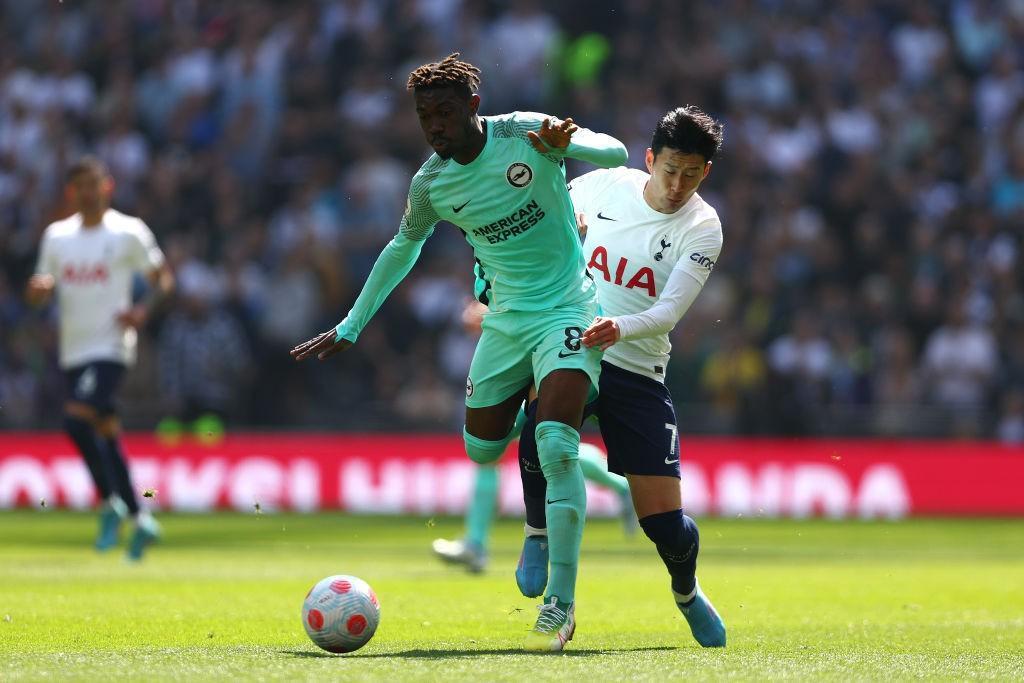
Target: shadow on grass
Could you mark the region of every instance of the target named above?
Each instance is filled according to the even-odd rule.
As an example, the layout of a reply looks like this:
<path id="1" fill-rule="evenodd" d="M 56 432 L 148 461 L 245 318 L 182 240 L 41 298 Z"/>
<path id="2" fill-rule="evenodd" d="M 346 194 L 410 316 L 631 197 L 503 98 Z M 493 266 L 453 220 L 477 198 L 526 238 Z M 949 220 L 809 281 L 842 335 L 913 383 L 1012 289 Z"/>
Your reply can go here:
<path id="1" fill-rule="evenodd" d="M 554 653 L 531 652 L 518 648 L 506 649 L 417 649 L 397 652 L 336 655 L 319 651 L 297 650 L 284 650 L 280 653 L 298 658 L 344 657 L 360 659 L 383 658 L 438 659 L 479 656 L 484 655 L 550 655 Z M 613 648 L 571 649 L 563 652 L 558 656 L 579 657 L 587 657 L 599 655 L 610 655 L 654 651 L 671 651 L 679 648 L 667 646 L 651 646 L 632 648 Z"/>

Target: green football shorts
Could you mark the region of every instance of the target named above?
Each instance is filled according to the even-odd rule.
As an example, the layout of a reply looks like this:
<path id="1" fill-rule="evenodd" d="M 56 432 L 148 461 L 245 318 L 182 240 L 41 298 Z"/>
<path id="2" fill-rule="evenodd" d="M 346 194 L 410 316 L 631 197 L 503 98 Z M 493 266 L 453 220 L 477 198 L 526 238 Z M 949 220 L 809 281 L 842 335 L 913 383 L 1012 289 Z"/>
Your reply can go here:
<path id="1" fill-rule="evenodd" d="M 602 353 L 595 348 L 588 349 L 582 345 L 582 334 L 600 312 L 595 301 L 538 312 L 509 311 L 488 313 L 483 316 L 482 333 L 474 354 L 466 384 L 466 407 L 481 408 L 499 404 L 535 381 L 538 387 L 547 374 L 556 369 L 578 369 L 586 372 L 591 382 L 591 398 L 596 397 Z"/>

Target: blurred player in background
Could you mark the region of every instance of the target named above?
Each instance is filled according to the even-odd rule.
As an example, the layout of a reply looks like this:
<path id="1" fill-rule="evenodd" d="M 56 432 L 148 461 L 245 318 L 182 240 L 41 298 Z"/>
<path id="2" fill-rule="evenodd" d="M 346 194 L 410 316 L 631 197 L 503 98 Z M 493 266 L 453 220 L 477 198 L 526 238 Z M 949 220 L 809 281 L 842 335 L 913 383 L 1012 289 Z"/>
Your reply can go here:
<path id="1" fill-rule="evenodd" d="M 717 261 L 723 240 L 721 223 L 715 210 L 696 193 L 722 143 L 722 125 L 692 105 L 667 112 L 656 126 L 646 157 L 647 172 L 625 168 L 595 170 L 571 181 L 570 192 L 581 223 L 585 223 L 588 266 L 597 283 L 603 314 L 583 333 L 583 345 L 604 350 L 598 400 L 587 408 L 597 418 L 607 450 L 609 471 L 626 475 L 641 528 L 656 547 L 670 575 L 672 595 L 697 641 L 705 647 L 726 645 L 725 625 L 696 582 L 699 537 L 696 522 L 682 512 L 678 437 L 674 406 L 663 381 L 671 347 L 668 335 L 696 299 Z M 539 595 L 547 579 L 546 480 L 538 471 L 536 449 L 531 434 L 535 418 L 532 404 L 520 443 L 520 461 L 527 515 L 527 535 L 516 575 L 520 590 L 527 596 Z"/>
<path id="2" fill-rule="evenodd" d="M 490 533 L 497 510 L 500 481 L 498 463 L 477 465 L 465 521 L 465 536 L 455 540 L 440 538 L 433 540 L 432 548 L 436 555 L 446 562 L 463 565 L 471 573 L 483 572 L 487 565 Z M 585 480 L 612 489 L 620 498 L 625 534 L 630 535 L 635 533 L 637 520 L 633 510 L 627 481 L 624 477 L 609 472 L 603 450 L 593 444 L 581 443 L 579 454 L 580 464 Z M 488 309 L 481 301 L 471 301 L 465 308 L 462 315 L 463 326 L 471 333 L 480 335 L 483 318 Z M 515 433 L 520 432 L 525 421 L 525 413 L 521 412 L 516 424 Z M 531 392 L 530 401 L 536 395 Z"/>
<path id="3" fill-rule="evenodd" d="M 565 156 L 606 168 L 624 164 L 628 153 L 619 141 L 540 114 L 519 112 L 494 116 L 479 116 L 479 68 L 459 60 L 457 53 L 414 70 L 408 80 L 423 134 L 434 151 L 414 177 L 399 232 L 382 252 L 350 313 L 340 324 L 291 350 L 297 361 L 314 356 L 324 359 L 351 346 L 390 292 L 407 275 L 439 220 L 458 225 L 471 245 L 488 290 L 492 313 L 486 316 L 467 380 L 465 443 L 467 455 L 477 463 L 495 463 L 512 439 L 515 420 L 535 378 L 539 388 L 536 434 L 540 465 L 547 480 L 551 576 L 537 622 L 526 638 L 527 649 L 561 650 L 574 632 L 575 585 L 586 503 L 584 482 L 578 458 L 583 409 L 590 391 L 596 391 L 601 353 L 582 345 L 582 333 L 598 313 L 595 284 L 587 273 L 572 206 L 565 184 Z"/>
<path id="4" fill-rule="evenodd" d="M 175 280 L 153 235 L 143 221 L 109 208 L 114 182 L 104 164 L 95 157 L 83 157 L 67 173 L 67 194 L 76 214 L 48 226 L 43 235 L 36 272 L 27 283 L 27 299 L 34 305 L 45 305 L 56 290 L 60 333 L 60 365 L 66 377 L 68 398 L 64 406 L 64 429 L 83 457 L 101 499 L 100 530 L 95 545 L 98 550 L 106 550 L 118 543 L 120 523 L 130 515 L 135 522 L 128 550 L 128 558 L 140 560 L 146 546 L 159 537 L 159 526 L 150 514 L 140 508 L 120 440 L 120 429 L 114 398 L 126 368 L 135 362 L 137 332 L 159 301 L 173 290 Z M 148 300 L 132 305 L 133 276 L 137 273 L 145 274 L 151 286 Z"/>

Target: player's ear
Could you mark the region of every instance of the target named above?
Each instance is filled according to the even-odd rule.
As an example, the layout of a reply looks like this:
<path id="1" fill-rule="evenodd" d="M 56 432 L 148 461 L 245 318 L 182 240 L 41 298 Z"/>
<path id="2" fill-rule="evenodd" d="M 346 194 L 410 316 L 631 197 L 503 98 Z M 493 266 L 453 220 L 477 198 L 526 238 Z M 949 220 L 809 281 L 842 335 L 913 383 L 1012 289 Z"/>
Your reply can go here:
<path id="1" fill-rule="evenodd" d="M 645 162 L 649 173 L 653 174 L 653 166 L 655 157 L 652 148 L 647 148 L 645 155 Z"/>
<path id="2" fill-rule="evenodd" d="M 712 166 L 712 161 L 708 160 L 705 165 L 704 170 L 702 177 L 702 180 L 707 178 L 711 170 Z"/>
<path id="3" fill-rule="evenodd" d="M 471 114 L 473 115 L 477 114 L 480 105 L 481 99 L 478 94 L 475 93 L 470 95 L 469 102 L 469 109 Z"/>
<path id="4" fill-rule="evenodd" d="M 103 181 L 102 186 L 102 190 L 105 196 L 109 197 L 113 195 L 115 188 L 115 181 L 111 176 L 107 176 Z"/>

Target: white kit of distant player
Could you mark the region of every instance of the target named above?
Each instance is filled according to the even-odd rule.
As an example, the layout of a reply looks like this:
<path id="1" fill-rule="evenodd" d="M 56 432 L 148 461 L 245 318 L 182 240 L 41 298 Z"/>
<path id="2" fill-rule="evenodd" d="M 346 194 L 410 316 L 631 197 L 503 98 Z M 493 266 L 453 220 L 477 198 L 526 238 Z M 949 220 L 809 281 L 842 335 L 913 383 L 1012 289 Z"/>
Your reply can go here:
<path id="1" fill-rule="evenodd" d="M 656 211 L 644 200 L 643 191 L 649 177 L 647 172 L 621 167 L 595 171 L 574 179 L 569 187 L 575 209 L 586 217 L 587 233 L 584 249 L 590 273 L 596 280 L 602 308 L 607 311 L 638 311 L 623 318 L 617 317 L 623 340 L 605 350 L 604 359 L 613 365 L 663 382 L 671 348 L 667 333 L 636 339 L 627 339 L 639 324 L 654 326 L 657 322 L 648 311 L 657 301 L 660 306 L 678 306 L 687 297 L 683 290 L 692 288 L 683 279 L 693 278 L 703 288 L 720 253 L 723 240 L 721 222 L 715 210 L 696 193 L 675 213 L 667 214 Z"/>
<path id="2" fill-rule="evenodd" d="M 37 272 L 53 276 L 60 285 L 56 291 L 60 312 L 60 366 L 66 368 L 101 359 L 131 365 L 135 360 L 137 337 L 136 329 L 118 324 L 118 313 L 131 308 L 132 277 L 135 272 L 148 272 L 162 266 L 165 260 L 153 234 L 143 221 L 108 208 L 103 215 L 102 229 L 83 230 L 81 213 L 51 224 L 44 233 Z"/>

